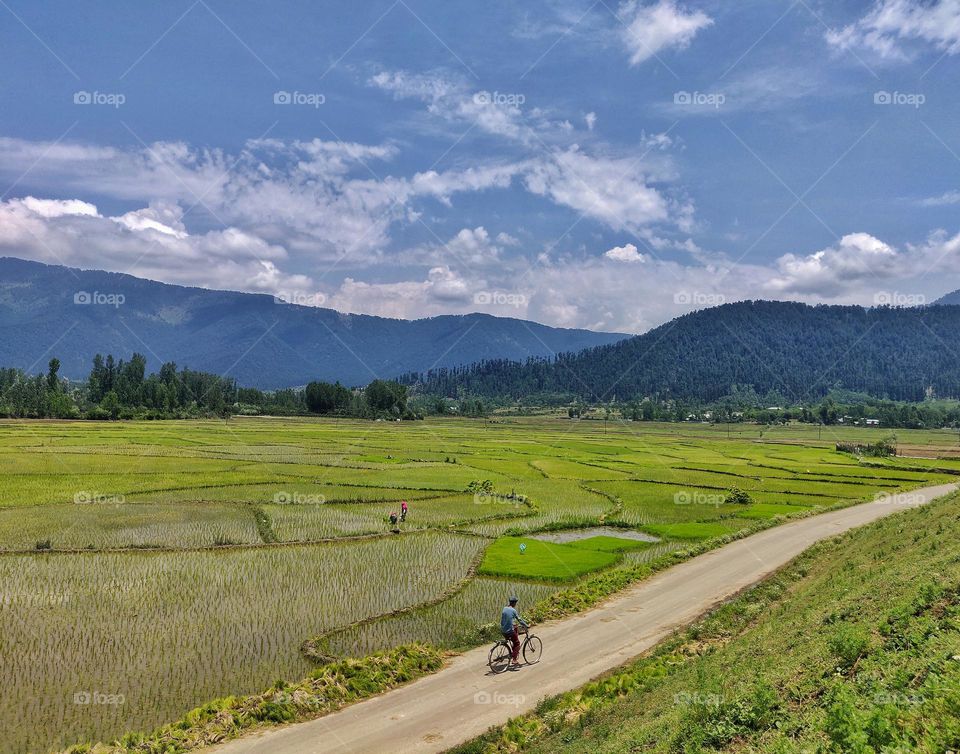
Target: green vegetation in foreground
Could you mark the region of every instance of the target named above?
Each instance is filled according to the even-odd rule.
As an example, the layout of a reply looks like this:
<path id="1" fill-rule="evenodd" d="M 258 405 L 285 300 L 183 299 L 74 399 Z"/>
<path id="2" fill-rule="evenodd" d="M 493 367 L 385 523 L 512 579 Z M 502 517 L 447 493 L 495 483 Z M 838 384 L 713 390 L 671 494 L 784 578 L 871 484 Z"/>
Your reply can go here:
<path id="1" fill-rule="evenodd" d="M 320 667 L 298 684 L 278 682 L 273 688 L 259 694 L 227 697 L 210 702 L 187 713 L 181 720 L 146 734 L 131 733 L 110 744 L 78 744 L 67 749 L 68 754 L 141 754 L 145 752 L 176 754 L 201 748 L 205 745 L 234 738 L 260 724 L 289 722 L 308 719 L 329 713 L 352 702 L 375 695 L 440 669 L 444 657 L 439 650 L 420 644 L 412 644 L 368 656 L 362 659 L 347 659 Z"/>
<path id="2" fill-rule="evenodd" d="M 867 754 L 914 752 L 937 754 L 960 749 L 960 496 L 955 496 L 896 515 L 814 546 L 780 572 L 662 644 L 649 655 L 579 689 L 542 702 L 535 711 L 454 750 L 458 754 L 490 754 L 494 752 L 582 753 L 635 751 L 673 753 L 721 751 L 784 754 L 807 752 Z"/>
<path id="3" fill-rule="evenodd" d="M 606 535 L 600 535 L 564 543 L 568 546 L 590 550 L 606 552 L 620 552 L 647 549 L 654 543 L 638 540 Z"/>
<path id="4" fill-rule="evenodd" d="M 560 581 L 568 581 L 589 572 L 608 567 L 618 562 L 618 554 L 528 538 L 514 537 L 501 537 L 488 547 L 478 572 L 485 575 Z"/>

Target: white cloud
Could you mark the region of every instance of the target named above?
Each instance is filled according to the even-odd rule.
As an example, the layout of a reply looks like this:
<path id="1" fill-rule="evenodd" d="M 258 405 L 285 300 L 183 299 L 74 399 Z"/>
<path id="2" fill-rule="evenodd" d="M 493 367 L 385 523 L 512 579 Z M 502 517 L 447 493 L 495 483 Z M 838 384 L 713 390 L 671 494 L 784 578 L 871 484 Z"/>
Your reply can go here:
<path id="1" fill-rule="evenodd" d="M 669 48 L 683 49 L 688 46 L 699 31 L 713 24 L 713 20 L 706 14 L 701 11 L 688 11 L 678 6 L 674 0 L 660 0 L 654 4 L 645 5 L 636 0 L 628 0 L 619 7 L 619 15 L 626 26 L 621 33 L 622 40 L 630 55 L 630 65 L 635 66 Z"/>
<path id="2" fill-rule="evenodd" d="M 837 245 L 803 256 L 787 254 L 776 260 L 779 276 L 770 281 L 769 289 L 776 292 L 797 293 L 817 293 L 823 296 L 833 296 L 848 289 L 852 283 L 874 280 L 880 281 L 889 278 L 900 262 L 897 252 L 889 245 L 866 233 L 854 233 L 843 237 Z"/>
<path id="3" fill-rule="evenodd" d="M 929 207 L 946 206 L 960 204 L 960 190 L 950 190 L 936 197 L 930 197 L 920 200 L 919 205 Z"/>
<path id="4" fill-rule="evenodd" d="M 117 217 L 103 217 L 94 205 L 73 200 L 60 202 L 27 197 L 0 202 L 0 250 L 13 255 L 46 263 L 123 272 L 168 283 L 235 290 L 273 293 L 280 290 L 312 292 L 312 281 L 305 275 L 284 273 L 277 265 L 287 260 L 286 250 L 235 227 L 192 235 L 161 221 L 180 214 L 176 207 L 147 208 Z"/>
<path id="5" fill-rule="evenodd" d="M 629 243 L 623 246 L 617 246 L 605 252 L 604 256 L 615 261 L 631 263 L 641 263 L 647 261 L 646 256 L 639 252 L 635 245 Z"/>
<path id="6" fill-rule="evenodd" d="M 346 278 L 338 290 L 328 298 L 327 305 L 340 311 L 352 313 L 363 313 L 396 318 L 412 319 L 451 313 L 464 313 L 475 310 L 471 285 L 446 265 L 430 268 L 425 280 L 382 283 L 372 283 Z"/>
<path id="7" fill-rule="evenodd" d="M 593 131 L 597 121 L 596 113 L 591 111 L 584 116 L 584 120 L 587 126 L 589 131 Z"/>
<path id="8" fill-rule="evenodd" d="M 550 159 L 532 163 L 524 179 L 527 189 L 535 194 L 549 197 L 555 203 L 566 206 L 602 222 L 614 230 L 634 230 L 646 224 L 674 221 L 681 225 L 688 210 L 674 203 L 650 185 L 641 165 L 627 158 L 591 157 L 575 146 L 563 151 L 555 151 Z"/>
<path id="9" fill-rule="evenodd" d="M 838 50 L 862 49 L 873 53 L 881 59 L 893 61 L 910 60 L 913 50 L 903 43 L 927 44 L 941 52 L 953 55 L 960 52 L 960 0 L 879 0 L 868 13 L 854 23 L 842 28 L 829 30 L 826 34 L 827 42 Z"/>

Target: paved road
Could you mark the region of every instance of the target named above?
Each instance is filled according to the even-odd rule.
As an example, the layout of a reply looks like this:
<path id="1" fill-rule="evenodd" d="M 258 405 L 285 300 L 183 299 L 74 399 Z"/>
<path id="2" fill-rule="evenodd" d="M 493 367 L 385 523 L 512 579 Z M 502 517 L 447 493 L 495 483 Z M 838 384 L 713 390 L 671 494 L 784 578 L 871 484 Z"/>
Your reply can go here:
<path id="1" fill-rule="evenodd" d="M 643 653 L 679 627 L 689 623 L 714 606 L 775 571 L 816 542 L 956 490 L 957 486 L 943 484 L 804 519 L 770 529 L 684 562 L 630 588 L 591 611 L 536 627 L 545 647 L 541 664 L 494 676 L 487 673 L 487 646 L 459 655 L 441 672 L 316 720 L 263 731 L 207 750 L 212 754 L 384 754 L 440 752 L 534 707 L 541 698 L 573 689 Z"/>

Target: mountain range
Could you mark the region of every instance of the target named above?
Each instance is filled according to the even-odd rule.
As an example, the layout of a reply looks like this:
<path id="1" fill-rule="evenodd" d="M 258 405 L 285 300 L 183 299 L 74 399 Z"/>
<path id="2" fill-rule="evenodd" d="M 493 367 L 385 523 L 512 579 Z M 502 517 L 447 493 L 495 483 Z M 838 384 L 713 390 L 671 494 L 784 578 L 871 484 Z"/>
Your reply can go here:
<path id="1" fill-rule="evenodd" d="M 420 377 L 422 391 L 453 396 L 465 394 L 519 398 L 539 393 L 568 394 L 591 402 L 652 396 L 710 401 L 731 393 L 733 386 L 752 386 L 760 396 L 775 391 L 796 404 L 821 397 L 835 387 L 898 400 L 923 400 L 926 396 L 960 397 L 960 306 L 945 305 L 909 308 L 809 305 L 791 302 L 749 301 L 723 305 L 685 315 L 640 336 L 574 353 L 562 354 L 555 360 L 523 363 L 495 360 L 457 369 L 435 370 Z"/>
<path id="2" fill-rule="evenodd" d="M 459 316 L 442 316 L 411 321 L 336 312 L 332 309 L 277 303 L 273 296 L 175 286 L 117 273 L 81 270 L 5 257 L 0 259 L 0 366 L 43 372 L 51 356 L 61 359 L 61 374 L 76 380 L 87 377 L 95 353 L 127 358 L 134 352 L 144 353 L 151 371 L 166 362 L 234 377 L 242 385 L 266 389 L 302 385 L 313 379 L 338 380 L 347 385 L 366 384 L 369 380 L 493 359 L 525 360 L 615 342 L 627 335 L 555 328 L 522 320 L 476 313 Z"/>

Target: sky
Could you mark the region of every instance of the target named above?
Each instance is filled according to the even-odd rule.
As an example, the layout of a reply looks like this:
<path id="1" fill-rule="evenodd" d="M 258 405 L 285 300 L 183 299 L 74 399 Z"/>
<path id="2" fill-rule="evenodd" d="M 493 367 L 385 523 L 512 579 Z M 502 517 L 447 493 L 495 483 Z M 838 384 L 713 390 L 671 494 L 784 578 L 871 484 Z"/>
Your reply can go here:
<path id="1" fill-rule="evenodd" d="M 960 287 L 960 0 L 792 1 L 574 0 L 472 3 L 430 0 L 304 1 L 178 0 L 156 3 L 0 0 L 0 43 L 5 63 L 0 95 L 0 255 L 130 274 L 170 283 L 273 294 L 283 301 L 407 319 L 476 311 L 557 325 L 637 334 L 689 311 L 738 300 L 763 298 L 824 303 L 917 305 Z"/>

